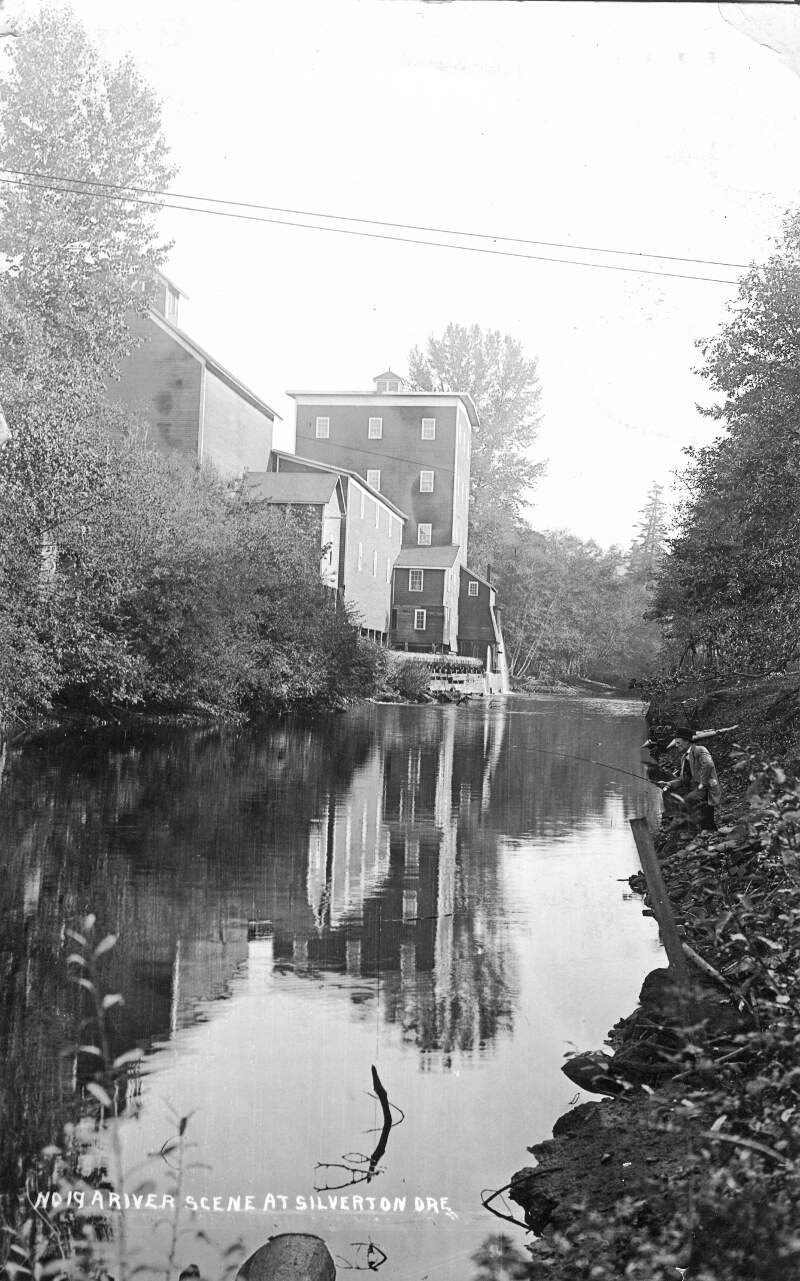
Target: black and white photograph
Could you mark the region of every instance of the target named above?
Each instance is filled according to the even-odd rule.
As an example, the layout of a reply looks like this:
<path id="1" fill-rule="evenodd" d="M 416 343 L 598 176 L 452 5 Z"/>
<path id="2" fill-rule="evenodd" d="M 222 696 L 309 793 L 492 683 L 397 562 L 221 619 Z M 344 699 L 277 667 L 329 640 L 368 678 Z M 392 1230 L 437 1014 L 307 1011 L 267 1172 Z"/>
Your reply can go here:
<path id="1" fill-rule="evenodd" d="M 600 0 L 0 0 L 0 1281 L 341 1281 L 362 1272 L 389 1281 L 797 1281 L 800 1250 L 800 4 Z"/>

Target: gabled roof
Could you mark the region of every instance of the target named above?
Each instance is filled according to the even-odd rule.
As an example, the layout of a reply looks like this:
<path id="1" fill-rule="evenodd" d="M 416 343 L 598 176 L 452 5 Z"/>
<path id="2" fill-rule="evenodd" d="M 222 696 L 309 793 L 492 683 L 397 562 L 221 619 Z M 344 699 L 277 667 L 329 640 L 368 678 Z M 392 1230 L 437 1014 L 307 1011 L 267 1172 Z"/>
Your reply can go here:
<path id="1" fill-rule="evenodd" d="M 148 313 L 149 318 L 201 361 L 215 375 L 245 400 L 272 420 L 282 420 L 281 416 L 255 394 L 251 390 L 185 333 L 182 329 L 175 325 L 153 308 L 149 308 Z"/>
<path id="2" fill-rule="evenodd" d="M 380 491 L 375 489 L 367 483 L 365 479 L 357 473 L 328 463 L 324 463 L 284 451 L 274 449 L 270 452 L 275 458 L 297 463 L 311 470 L 328 472 L 354 480 L 369 494 L 404 522 L 407 518 L 405 513 L 393 503 Z"/>
<path id="3" fill-rule="evenodd" d="M 244 477 L 244 498 L 253 501 L 264 501 L 275 504 L 303 504 L 324 506 L 329 502 L 340 480 L 336 474 L 296 472 L 292 473 L 260 472 L 247 472 Z"/>
<path id="4" fill-rule="evenodd" d="M 458 545 L 447 545 L 443 546 L 420 546 L 403 548 L 400 552 L 395 563 L 395 568 L 448 569 L 456 562 L 460 549 Z"/>
<path id="5" fill-rule="evenodd" d="M 397 380 L 400 384 L 404 384 L 406 380 L 402 376 L 397 374 L 389 368 L 381 374 L 374 376 L 373 381 L 375 382 L 385 380 Z"/>

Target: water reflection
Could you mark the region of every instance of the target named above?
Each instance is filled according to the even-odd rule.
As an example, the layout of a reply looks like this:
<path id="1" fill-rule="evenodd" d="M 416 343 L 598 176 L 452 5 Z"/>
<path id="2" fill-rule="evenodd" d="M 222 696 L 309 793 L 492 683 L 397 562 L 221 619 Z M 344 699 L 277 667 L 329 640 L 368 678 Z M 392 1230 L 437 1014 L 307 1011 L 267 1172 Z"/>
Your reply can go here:
<path id="1" fill-rule="evenodd" d="M 586 1024 L 586 995 L 601 975 L 608 1011 L 593 997 L 600 1034 L 626 1007 L 611 1004 L 635 991 L 651 942 L 634 916 L 629 940 L 601 936 L 608 903 L 588 885 L 572 886 L 578 868 L 613 882 L 607 858 L 633 859 L 624 820 L 651 803 L 647 786 L 614 770 L 635 768 L 642 727 L 629 705 L 578 700 L 491 701 L 472 708 L 371 707 L 319 720 L 245 729 L 160 731 L 136 738 L 88 735 L 11 756 L 0 789 L 0 832 L 5 890 L 0 907 L 0 1130 L 0 1188 L 12 1198 L 44 1144 L 53 1140 L 73 1108 L 82 1065 L 58 1052 L 74 1036 L 80 1005 L 64 977 L 62 927 L 92 910 L 99 932 L 121 933 L 107 964 L 106 988 L 126 994 L 112 1024 L 115 1050 L 140 1044 L 150 1055 L 144 1077 L 131 1085 L 126 1106 L 142 1103 L 142 1118 L 128 1141 L 136 1157 L 158 1149 L 164 1127 L 161 1097 L 199 1111 L 198 1139 L 223 1191 L 264 1187 L 266 1151 L 270 1183 L 290 1195 L 310 1192 L 316 1167 L 355 1147 L 373 1062 L 409 1119 L 392 1132 L 382 1161 L 387 1192 L 399 1196 L 423 1178 L 438 1193 L 452 1187 L 463 1208 L 479 1206 L 477 1188 L 505 1181 L 537 1134 L 531 1112 L 542 1109 L 545 1132 L 557 1111 L 564 1037 Z M 635 956 L 631 978 L 609 982 L 620 948 Z M 490 1159 L 474 1120 L 491 1112 L 496 1135 Z M 512 1098 L 524 1100 L 526 1135 L 519 1135 Z M 485 1219 L 477 1213 L 471 1249 L 486 1235 Z M 400 1260 L 425 1253 L 405 1240 Z M 340 1244 L 362 1240 L 350 1227 Z M 608 770 L 575 758 L 607 760 Z"/>

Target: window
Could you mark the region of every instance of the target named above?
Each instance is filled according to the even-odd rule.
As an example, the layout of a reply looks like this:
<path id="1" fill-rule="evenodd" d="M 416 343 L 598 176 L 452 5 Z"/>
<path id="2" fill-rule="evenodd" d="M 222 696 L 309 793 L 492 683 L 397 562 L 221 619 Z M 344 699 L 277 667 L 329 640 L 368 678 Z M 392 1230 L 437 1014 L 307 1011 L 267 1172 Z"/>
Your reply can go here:
<path id="1" fill-rule="evenodd" d="M 432 493 L 434 490 L 434 472 L 431 470 L 422 470 L 420 473 L 420 492 L 427 493 Z"/>
<path id="2" fill-rule="evenodd" d="M 431 545 L 432 527 L 431 523 L 422 523 L 418 525 L 418 545 L 423 546 L 427 546 Z"/>
<path id="3" fill-rule="evenodd" d="M 434 440 L 436 435 L 436 422 L 435 418 L 422 418 L 421 425 L 421 439 L 426 440 Z"/>
<path id="4" fill-rule="evenodd" d="M 360 490 L 360 518 L 363 520 L 365 512 L 365 494 L 363 490 Z"/>
<path id="5" fill-rule="evenodd" d="M 479 586 L 478 582 L 474 580 L 470 580 L 468 586 L 468 595 L 471 597 L 477 597 L 479 593 Z"/>
<path id="6" fill-rule="evenodd" d="M 399 391 L 399 383 L 396 381 L 387 381 L 386 385 L 386 389 L 387 393 L 395 393 Z"/>
<path id="7" fill-rule="evenodd" d="M 414 614 L 414 630 L 426 630 L 426 609 L 415 609 Z"/>
<path id="8" fill-rule="evenodd" d="M 359 542 L 358 547 L 358 560 L 357 567 L 359 572 L 361 572 L 363 568 L 363 544 Z"/>
<path id="9" fill-rule="evenodd" d="M 378 554 L 376 549 L 373 553 L 372 571 L 373 577 L 377 577 Z"/>
<path id="10" fill-rule="evenodd" d="M 375 526 L 376 530 L 379 530 L 380 524 L 380 505 L 375 501 Z"/>
<path id="11" fill-rule="evenodd" d="M 330 420 L 328 416 L 322 417 L 318 416 L 316 419 L 316 438 L 323 439 L 329 438 L 330 432 Z"/>
<path id="12" fill-rule="evenodd" d="M 380 487 L 381 473 L 379 469 L 368 469 L 366 473 L 366 480 L 368 485 L 376 491 L 380 491 Z"/>
<path id="13" fill-rule="evenodd" d="M 409 569 L 409 592 L 419 592 L 423 591 L 424 579 L 424 571 L 420 569 Z"/>
<path id="14" fill-rule="evenodd" d="M 368 421 L 368 439 L 382 439 L 382 417 L 370 417 Z"/>
<path id="15" fill-rule="evenodd" d="M 386 582 L 387 584 L 391 583 L 392 573 L 392 563 L 391 556 L 387 556 L 386 571 Z"/>

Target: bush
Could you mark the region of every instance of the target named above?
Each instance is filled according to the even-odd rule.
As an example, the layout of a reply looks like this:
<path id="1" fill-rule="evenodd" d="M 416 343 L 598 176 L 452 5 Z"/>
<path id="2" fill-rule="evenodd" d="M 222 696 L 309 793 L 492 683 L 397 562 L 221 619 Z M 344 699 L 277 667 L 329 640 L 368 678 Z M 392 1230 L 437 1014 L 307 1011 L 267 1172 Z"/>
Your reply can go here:
<path id="1" fill-rule="evenodd" d="M 420 700 L 430 692 L 431 674 L 429 665 L 408 658 L 397 666 L 392 676 L 392 686 L 402 697 L 411 700 Z"/>

